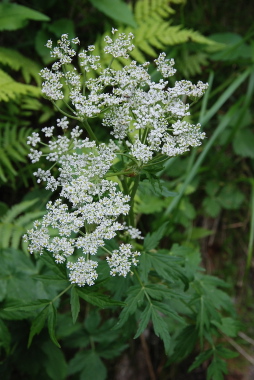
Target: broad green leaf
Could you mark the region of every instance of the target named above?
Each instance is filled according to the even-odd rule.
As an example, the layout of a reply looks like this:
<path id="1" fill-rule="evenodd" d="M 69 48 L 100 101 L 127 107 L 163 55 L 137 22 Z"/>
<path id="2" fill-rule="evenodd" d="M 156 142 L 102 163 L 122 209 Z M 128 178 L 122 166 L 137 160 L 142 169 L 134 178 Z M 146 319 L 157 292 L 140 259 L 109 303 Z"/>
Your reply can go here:
<path id="1" fill-rule="evenodd" d="M 137 202 L 134 209 L 136 213 L 149 214 L 154 214 L 154 213 L 162 211 L 165 205 L 165 200 L 153 195 L 143 195 L 135 198 Z"/>
<path id="2" fill-rule="evenodd" d="M 76 322 L 78 315 L 80 311 L 80 307 L 79 296 L 77 292 L 77 290 L 75 286 L 74 285 L 71 289 L 71 296 L 70 300 L 71 306 L 71 310 L 73 322 L 74 323 Z"/>
<path id="3" fill-rule="evenodd" d="M 69 39 L 75 38 L 76 36 L 75 31 L 75 27 L 73 21 L 70 19 L 61 18 L 48 25 L 48 30 L 53 33 L 58 37 L 61 37 L 62 34 L 68 34 Z"/>
<path id="4" fill-rule="evenodd" d="M 217 61 L 219 60 L 226 61 L 232 61 L 245 58 L 251 58 L 251 47 L 245 43 L 243 38 L 239 35 L 235 33 L 217 33 L 219 34 L 214 34 L 209 37 L 211 40 L 224 44 L 224 48 L 217 52 L 211 55 L 211 58 Z"/>
<path id="5" fill-rule="evenodd" d="M 15 3 L 4 2 L 0 4 L 0 30 L 16 30 L 21 28 L 25 26 L 28 20 L 43 21 L 49 21 L 50 19 L 49 17 L 39 12 L 32 9 Z"/>
<path id="6" fill-rule="evenodd" d="M 56 338 L 55 332 L 56 326 L 56 311 L 55 307 L 52 303 L 49 305 L 48 320 L 48 329 L 50 337 L 52 341 L 56 346 L 60 348 L 61 347 Z"/>
<path id="7" fill-rule="evenodd" d="M 49 305 L 48 305 L 41 311 L 33 321 L 31 326 L 30 331 L 28 342 L 28 348 L 29 348 L 32 342 L 34 336 L 39 334 L 44 326 L 47 318 L 49 309 Z"/>
<path id="8" fill-rule="evenodd" d="M 120 0 L 90 0 L 91 3 L 98 9 L 106 15 L 115 20 L 122 23 L 129 25 L 133 27 L 136 27 L 136 23 L 130 8 L 129 7 L 124 1 Z"/>

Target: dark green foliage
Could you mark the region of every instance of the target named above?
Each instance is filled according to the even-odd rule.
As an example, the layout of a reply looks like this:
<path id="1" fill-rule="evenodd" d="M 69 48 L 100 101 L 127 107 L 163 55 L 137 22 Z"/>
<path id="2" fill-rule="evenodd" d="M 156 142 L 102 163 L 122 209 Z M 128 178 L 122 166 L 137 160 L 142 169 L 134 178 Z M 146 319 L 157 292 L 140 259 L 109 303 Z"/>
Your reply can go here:
<path id="1" fill-rule="evenodd" d="M 222 2 L 143 0 L 132 2 L 92 0 L 83 2 L 67 1 L 64 5 L 56 0 L 39 1 L 33 0 L 28 6 L 7 2 L 0 3 L 0 28 L 2 32 L 0 52 L 0 99 L 1 103 L 0 130 L 0 178 L 1 182 L 0 231 L 0 378 L 8 380 L 66 380 L 101 380 L 116 377 L 116 364 L 123 354 L 132 359 L 140 349 L 140 337 L 146 337 L 153 367 L 158 378 L 169 379 L 169 369 L 176 373 L 181 364 L 192 371 L 201 367 L 205 368 L 207 380 L 225 380 L 228 360 L 236 357 L 236 352 L 230 349 L 228 337 L 238 341 L 238 330 L 252 331 L 252 287 L 248 287 L 248 271 L 243 275 L 245 265 L 251 271 L 254 235 L 254 172 L 253 97 L 254 85 L 253 62 L 253 29 L 246 30 L 253 13 L 241 8 L 246 25 L 237 16 L 240 3 L 230 3 L 230 9 Z M 194 105 L 193 120 L 200 121 L 207 135 L 206 143 L 191 154 L 143 169 L 135 206 L 140 228 L 146 238 L 136 248 L 142 252 L 137 270 L 126 278 L 110 278 L 103 260 L 98 264 L 104 279 L 93 287 L 78 288 L 69 283 L 64 265 L 57 265 L 51 255 L 45 252 L 40 258 L 28 255 L 22 236 L 31 227 L 34 220 L 42 217 L 45 203 L 48 198 L 31 177 L 36 168 L 28 162 L 26 139 L 29 134 L 60 116 L 40 98 L 38 70 L 52 60 L 44 46 L 48 38 L 59 38 L 62 33 L 69 33 L 70 37 L 80 36 L 83 47 L 96 41 L 96 52 L 102 52 L 103 36 L 113 26 L 122 31 L 134 33 L 137 46 L 132 57 L 141 63 L 162 50 L 175 59 L 179 77 L 194 77 L 193 81 L 209 81 L 210 88 L 201 105 Z M 232 294 L 238 308 L 243 314 L 237 317 L 231 299 Z M 115 249 L 115 241 L 109 241 L 107 249 Z M 159 365 L 154 351 L 160 353 Z M 163 176 L 163 181 L 157 178 L 158 172 Z M 188 374 L 180 374 L 188 380 Z"/>

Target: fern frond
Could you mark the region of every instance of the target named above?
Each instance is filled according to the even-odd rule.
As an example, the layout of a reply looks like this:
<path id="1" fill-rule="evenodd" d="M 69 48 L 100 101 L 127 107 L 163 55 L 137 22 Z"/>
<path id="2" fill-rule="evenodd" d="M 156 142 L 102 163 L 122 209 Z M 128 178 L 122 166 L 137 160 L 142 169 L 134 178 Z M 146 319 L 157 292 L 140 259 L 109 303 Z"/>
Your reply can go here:
<path id="1" fill-rule="evenodd" d="M 33 205 L 38 202 L 38 199 L 32 199 L 34 200 L 25 201 L 13 206 L 0 220 L 0 237 L 1 235 L 0 246 L 2 248 L 6 248 L 10 247 L 18 249 L 21 243 L 22 237 L 28 229 L 32 227 L 34 221 L 40 218 L 44 215 L 45 211 L 39 211 L 37 210 L 33 211 L 29 211 Z"/>
<path id="2" fill-rule="evenodd" d="M 18 52 L 14 50 L 1 47 L 0 48 L 0 64 L 9 66 L 12 69 L 16 71 L 20 70 L 24 78 L 26 83 L 30 83 L 32 77 L 36 82 L 39 87 L 41 83 L 41 79 L 39 75 L 40 67 L 37 63 L 32 60 L 25 57 L 21 54 Z"/>
<path id="3" fill-rule="evenodd" d="M 16 125 L 6 124 L 0 127 L 0 179 L 5 182 L 12 177 L 17 175 L 18 173 L 19 164 L 27 162 L 27 156 L 29 149 L 26 142 L 28 137 L 34 129 L 24 127 L 20 128 Z"/>
<path id="4" fill-rule="evenodd" d="M 137 28 L 118 26 L 118 33 L 127 33 L 132 32 L 134 35 L 134 42 L 135 48 L 130 54 L 131 58 L 136 60 L 137 62 L 142 63 L 146 61 L 145 56 L 155 57 L 158 55 L 157 51 L 166 50 L 167 47 L 181 44 L 191 42 L 208 46 L 217 46 L 217 43 L 207 38 L 198 32 L 190 29 L 184 29 L 181 25 L 173 26 L 171 25 L 172 15 L 176 12 L 170 5 L 177 4 L 184 4 L 186 0 L 138 0 L 134 7 L 134 14 L 135 20 L 138 26 Z M 103 68 L 107 67 L 111 60 L 111 56 L 104 53 L 103 49 L 105 45 L 104 38 L 108 33 L 108 30 L 103 36 L 98 38 L 95 44 L 94 55 L 100 55 L 102 59 L 102 66 Z M 121 68 L 128 61 L 114 60 L 112 67 L 117 70 Z"/>
<path id="5" fill-rule="evenodd" d="M 202 70 L 202 66 L 203 67 L 208 65 L 208 54 L 201 52 L 193 53 L 193 54 L 188 51 L 187 51 L 183 53 L 185 54 L 180 55 L 180 59 L 178 59 L 177 64 L 177 68 L 186 78 L 197 75 L 197 74 L 201 74 Z"/>
<path id="6" fill-rule="evenodd" d="M 0 70 L 0 101 L 3 101 L 7 102 L 11 99 L 14 99 L 21 95 L 30 94 L 31 94 L 36 97 L 38 97 L 39 96 L 41 92 L 39 88 L 31 85 L 24 84 L 17 82 L 10 76 L 6 73 L 4 71 Z"/>

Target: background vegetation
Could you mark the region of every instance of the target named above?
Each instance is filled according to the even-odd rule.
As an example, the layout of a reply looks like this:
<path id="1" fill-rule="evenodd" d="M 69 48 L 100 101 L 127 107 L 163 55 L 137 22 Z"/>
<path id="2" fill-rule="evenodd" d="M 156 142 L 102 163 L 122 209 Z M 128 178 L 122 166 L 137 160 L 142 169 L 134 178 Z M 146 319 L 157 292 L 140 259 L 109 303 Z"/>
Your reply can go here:
<path id="1" fill-rule="evenodd" d="M 239 358 L 228 359 L 229 373 L 225 379 L 252 379 L 254 363 L 253 268 L 254 214 L 254 136 L 253 129 L 254 49 L 253 2 L 206 0 L 138 0 L 134 1 L 80 0 L 61 2 L 57 0 L 19 1 L 3 1 L 0 5 L 0 172 L 1 193 L 0 214 L 1 257 L 0 276 L 0 361 L 0 377 L 7 380 L 24 379 L 103 379 L 107 368 L 109 379 L 143 379 L 149 378 L 170 379 L 206 379 L 207 362 L 201 360 L 192 374 L 186 373 L 199 349 L 197 345 L 194 353 L 184 352 L 180 358 L 169 363 L 163 356 L 161 344 L 153 333 L 147 329 L 148 346 L 143 338 L 123 344 L 118 331 L 109 331 L 116 321 L 106 309 L 101 313 L 92 308 L 81 328 L 81 321 L 73 325 L 64 301 L 60 304 L 57 326 L 57 336 L 63 346 L 61 351 L 52 343 L 45 328 L 34 339 L 30 351 L 26 347 L 32 320 L 37 314 L 33 311 L 3 311 L 4 307 L 21 298 L 24 302 L 43 298 L 54 297 L 61 287 L 61 279 L 51 288 L 37 274 L 48 274 L 44 264 L 28 255 L 22 236 L 42 214 L 50 194 L 37 184 L 32 175 L 36 166 L 28 161 L 26 139 L 31 132 L 52 124 L 59 114 L 41 95 L 39 70 L 51 62 L 45 44 L 48 39 L 56 40 L 63 33 L 79 37 L 83 47 L 96 42 L 97 51 L 102 52 L 103 37 L 113 26 L 123 31 L 134 33 L 136 47 L 132 57 L 140 62 L 153 58 L 162 50 L 175 59 L 177 71 L 176 79 L 189 78 L 194 82 L 201 80 L 210 84 L 209 90 L 201 102 L 194 106 L 192 117 L 195 122 L 200 121 L 208 137 L 202 147 L 185 156 L 171 159 L 162 172 L 167 189 L 177 193 L 176 197 L 159 196 L 144 185 L 138 199 L 136 211 L 146 216 L 139 221 L 142 231 L 156 230 L 160 226 L 166 226 L 161 234 L 163 247 L 184 243 L 197 254 L 186 256 L 192 266 L 198 265 L 200 250 L 202 263 L 208 274 L 215 275 L 227 284 L 226 291 L 233 300 L 241 326 L 238 336 L 229 321 L 225 321 L 226 344 L 240 354 Z M 93 337 L 102 361 L 89 350 L 85 360 L 80 360 L 80 353 Z M 97 378 L 90 368 L 97 368 Z M 213 379 L 224 379 L 215 374 Z M 101 319 L 108 321 L 101 325 Z"/>

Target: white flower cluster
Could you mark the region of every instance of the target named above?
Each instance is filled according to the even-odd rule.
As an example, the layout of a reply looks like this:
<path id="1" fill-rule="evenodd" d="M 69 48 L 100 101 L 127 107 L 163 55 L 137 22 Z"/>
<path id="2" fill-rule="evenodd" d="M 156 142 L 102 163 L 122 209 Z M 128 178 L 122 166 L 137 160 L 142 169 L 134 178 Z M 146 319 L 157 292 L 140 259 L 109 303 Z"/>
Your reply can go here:
<path id="1" fill-rule="evenodd" d="M 40 168 L 35 174 L 38 178 L 38 182 L 43 181 L 47 182 L 46 188 L 53 191 L 60 187 L 60 198 L 53 202 L 47 202 L 47 212 L 41 221 L 35 221 L 33 229 L 26 231 L 25 240 L 29 242 L 29 253 L 37 252 L 42 255 L 44 250 L 50 251 L 58 264 L 67 261 L 67 267 L 70 272 L 70 281 L 81 286 L 86 285 L 93 285 L 97 275 L 96 270 L 97 262 L 90 259 L 90 255 L 96 255 L 99 248 L 104 246 L 106 240 L 114 238 L 118 231 L 125 230 L 125 225 L 117 221 L 120 215 L 127 215 L 130 207 L 128 203 L 131 198 L 117 189 L 117 183 L 108 180 L 103 178 L 111 166 L 116 156 L 115 151 L 116 145 L 112 143 L 107 145 L 102 143 L 97 147 L 95 143 L 87 139 L 83 140 L 79 139 L 80 131 L 75 128 L 71 131 L 71 138 L 64 136 L 58 136 L 55 140 L 51 140 L 48 146 L 50 153 L 46 154 L 46 158 L 50 161 L 55 161 L 60 165 L 57 179 L 51 175 L 49 170 L 45 171 Z M 118 274 L 127 275 L 127 262 L 135 263 L 127 251 L 126 261 L 123 260 L 123 252 L 120 256 L 123 264 L 122 271 L 118 263 Z M 28 143 L 35 147 L 40 141 L 39 133 L 34 133 L 28 139 Z M 68 261 L 69 256 L 74 254 L 76 249 L 82 255 L 76 262 Z M 58 127 L 67 128 L 66 118 L 57 121 Z M 52 127 L 44 129 L 45 137 L 53 131 Z M 76 153 L 76 147 L 85 148 L 86 153 Z"/>
<path id="2" fill-rule="evenodd" d="M 159 153 L 170 157 L 184 153 L 191 147 L 199 146 L 206 135 L 200 131 L 200 124 L 194 125 L 183 119 L 189 115 L 189 104 L 184 101 L 188 96 L 192 101 L 203 95 L 208 85 L 201 82 L 194 86 L 190 81 L 180 81 L 170 88 L 167 78 L 175 74 L 174 59 L 167 59 L 165 53 L 161 53 L 154 63 L 162 76 L 158 83 L 153 82 L 148 71 L 149 62 L 138 66 L 137 61 L 130 61 L 129 56 L 134 48 L 132 43 L 133 35 L 120 33 L 113 28 L 111 37 L 105 37 L 105 53 L 113 56 L 110 65 L 104 69 L 100 56 L 93 54 L 95 47 L 91 46 L 79 52 L 78 57 L 82 74 L 70 64 L 77 53 L 73 46 L 79 44 L 78 38 L 68 41 L 68 35 L 64 34 L 54 48 L 51 40 L 46 45 L 51 51 L 51 56 L 56 59 L 51 69 L 45 68 L 40 73 L 43 79 L 42 91 L 48 99 L 54 102 L 63 99 L 65 87 L 69 92 L 69 100 L 68 109 L 74 111 L 72 117 L 84 123 L 91 139 L 81 139 L 82 130 L 78 125 L 71 129 L 66 116 L 57 120 L 57 127 L 44 127 L 42 139 L 36 131 L 27 139 L 31 148 L 29 156 L 32 162 L 38 162 L 43 155 L 52 165 L 54 176 L 51 171 L 39 168 L 35 174 L 38 182 L 46 181 L 46 189 L 59 190 L 60 199 L 47 203 L 47 212 L 43 219 L 34 223 L 34 228 L 28 231 L 25 238 L 29 243 L 29 251 L 43 253 L 44 249 L 51 252 L 57 263 L 66 262 L 71 282 L 80 286 L 93 285 L 97 277 L 97 261 L 91 260 L 91 255 L 95 256 L 101 247 L 105 249 L 105 240 L 114 238 L 119 231 L 123 230 L 122 238 L 142 239 L 139 230 L 119 222 L 119 218 L 128 214 L 133 200 L 119 190 L 117 183 L 109 180 L 107 175 L 118 154 L 131 162 L 133 172 L 137 173 Z M 121 244 L 118 250 L 113 251 L 107 259 L 111 275 L 127 275 L 131 270 L 131 265 L 137 265 L 138 252 L 133 252 L 131 244 Z M 103 126 L 111 128 L 111 133 L 117 141 L 106 144 L 97 142 L 87 119 L 99 116 Z M 114 68 L 113 60 L 120 57 L 122 61 L 128 58 L 128 64 L 120 70 Z M 75 263 L 73 256 L 76 251 L 79 257 Z M 46 137 L 50 139 L 49 144 L 45 144 Z M 95 75 L 89 75 L 90 71 L 96 71 Z M 38 149 L 38 144 L 42 144 L 42 149 Z M 130 187 L 132 196 L 134 187 Z"/>
<path id="3" fill-rule="evenodd" d="M 129 244 L 121 244 L 119 248 L 119 250 L 114 250 L 111 257 L 107 257 L 106 259 L 111 269 L 110 274 L 113 276 L 117 275 L 115 274 L 121 275 L 125 277 L 130 271 L 130 270 L 132 263 L 135 267 L 137 265 L 138 261 L 136 257 L 141 255 L 140 254 L 139 252 L 132 252 L 131 250 L 132 246 Z"/>
<path id="4" fill-rule="evenodd" d="M 82 76 L 76 71 L 60 70 L 64 64 L 70 62 L 75 54 L 75 50 L 70 47 L 71 43 L 64 34 L 56 47 L 52 48 L 52 41 L 47 45 L 51 50 L 51 55 L 59 60 L 53 64 L 52 70 L 45 69 L 40 72 L 44 80 L 42 92 L 51 100 L 63 99 L 63 85 L 68 84 L 70 91 L 70 100 L 75 111 L 75 115 L 81 119 L 103 115 L 102 125 L 112 128 L 111 134 L 120 141 L 128 140 L 130 152 L 140 165 L 146 164 L 157 152 L 162 153 L 170 157 L 184 153 L 191 147 L 199 146 L 206 135 L 200 131 L 200 124 L 194 126 L 183 119 L 189 115 L 189 104 L 184 102 L 185 97 L 195 100 L 203 95 L 208 85 L 200 82 L 196 85 L 186 80 L 175 82 L 174 86 L 170 88 L 167 78 L 175 74 L 174 59 L 167 59 L 165 53 L 161 53 L 154 62 L 163 78 L 157 83 L 153 82 L 148 72 L 148 63 L 139 66 L 134 60 L 119 71 L 112 68 L 101 69 L 100 56 L 93 55 L 94 46 L 90 46 L 79 53 L 80 64 L 86 72 L 93 70 L 101 71 L 95 79 L 90 78 L 82 86 Z M 132 43 L 133 34 L 119 33 L 114 28 L 112 31 L 113 37 L 106 36 L 104 52 L 111 55 L 113 60 L 118 57 L 127 58 L 134 47 Z M 176 123 L 178 132 L 174 133 Z M 39 157 L 34 153 L 35 161 Z M 72 44 L 80 41 L 72 40 Z"/>

